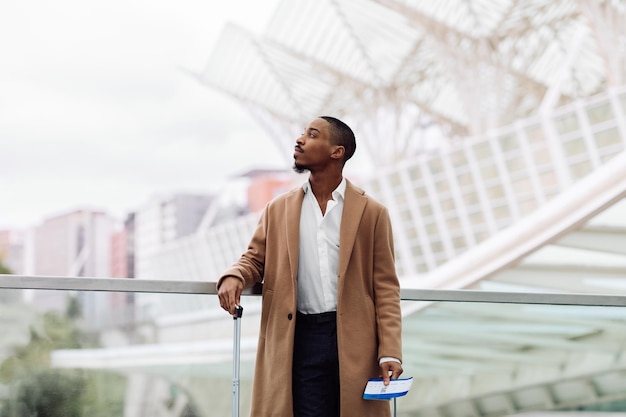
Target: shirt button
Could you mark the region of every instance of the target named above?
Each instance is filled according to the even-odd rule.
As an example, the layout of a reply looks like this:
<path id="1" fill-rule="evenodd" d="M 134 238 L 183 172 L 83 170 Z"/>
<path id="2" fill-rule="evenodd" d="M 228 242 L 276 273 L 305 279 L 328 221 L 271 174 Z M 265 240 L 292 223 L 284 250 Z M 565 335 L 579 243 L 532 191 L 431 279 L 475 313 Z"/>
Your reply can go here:
<path id="1" fill-rule="evenodd" d="M 292 320 L 293 316 L 292 313 L 289 313 L 287 317 L 289 319 L 287 320 Z"/>

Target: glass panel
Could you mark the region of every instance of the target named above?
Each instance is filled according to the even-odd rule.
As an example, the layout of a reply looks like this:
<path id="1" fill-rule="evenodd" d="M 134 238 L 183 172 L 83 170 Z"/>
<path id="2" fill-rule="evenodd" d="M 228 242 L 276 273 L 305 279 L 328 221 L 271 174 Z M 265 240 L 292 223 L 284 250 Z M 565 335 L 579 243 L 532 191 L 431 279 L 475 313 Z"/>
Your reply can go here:
<path id="1" fill-rule="evenodd" d="M 433 215 L 433 212 L 432 207 L 428 201 L 428 204 L 422 205 L 420 205 L 420 214 L 425 217 L 429 217 Z"/>
<path id="2" fill-rule="evenodd" d="M 407 196 L 404 190 L 402 189 L 396 189 L 394 195 L 396 202 L 397 205 L 405 205 L 407 200 Z"/>
<path id="3" fill-rule="evenodd" d="M 411 240 L 412 241 L 416 240 L 418 236 L 417 230 L 414 227 L 410 226 L 406 226 L 405 230 L 404 230 L 406 238 Z"/>
<path id="4" fill-rule="evenodd" d="M 426 264 L 423 262 L 421 260 L 417 267 L 417 272 L 421 274 L 427 273 L 429 269 L 428 268 Z"/>
<path id="5" fill-rule="evenodd" d="M 579 137 L 566 141 L 563 145 L 566 156 L 572 156 L 587 153 L 587 148 L 584 141 L 583 137 Z"/>
<path id="6" fill-rule="evenodd" d="M 479 199 L 478 194 L 477 192 L 472 191 L 464 194 L 463 197 L 464 201 L 469 205 L 476 205 L 479 203 Z"/>
<path id="7" fill-rule="evenodd" d="M 499 143 L 501 148 L 503 152 L 515 151 L 515 150 L 519 149 L 519 144 L 518 144 L 516 136 L 509 134 L 510 135 L 506 135 L 499 138 L 500 139 Z"/>
<path id="8" fill-rule="evenodd" d="M 393 187 L 398 187 L 401 183 L 401 178 L 398 172 L 395 172 L 391 174 L 389 179 L 390 181 L 390 185 Z"/>
<path id="9" fill-rule="evenodd" d="M 473 182 L 473 180 L 471 174 L 467 170 L 459 171 L 455 170 L 455 174 L 457 174 L 457 177 L 456 177 L 460 187 L 462 188 L 466 186 L 471 186 Z"/>
<path id="10" fill-rule="evenodd" d="M 538 206 L 538 202 L 533 198 L 530 198 L 530 199 L 522 201 L 519 204 L 520 211 L 522 215 L 525 215 L 530 213 L 536 210 Z"/>
<path id="11" fill-rule="evenodd" d="M 438 235 L 439 231 L 437 226 L 434 221 L 434 219 L 430 218 L 427 222 L 425 218 L 425 227 L 427 235 L 433 237 Z M 432 237 L 431 240 L 433 239 Z"/>
<path id="12" fill-rule="evenodd" d="M 426 199 L 428 196 L 427 190 L 423 184 L 414 184 L 414 193 L 416 198 L 419 199 Z"/>
<path id="13" fill-rule="evenodd" d="M 550 186 L 554 186 L 557 185 L 557 179 L 556 175 L 554 171 L 547 171 L 539 173 L 539 177 L 540 181 L 543 186 L 544 192 L 547 196 Z"/>
<path id="14" fill-rule="evenodd" d="M 535 148 L 532 153 L 532 156 L 536 166 L 543 166 L 547 165 L 551 163 L 551 159 L 549 150 L 545 146 L 541 146 Z"/>
<path id="15" fill-rule="evenodd" d="M 530 126 L 525 129 L 526 136 L 529 143 L 533 143 L 537 142 L 540 143 L 544 141 L 544 137 L 543 130 L 541 127 L 542 126 L 538 124 L 536 125 Z"/>
<path id="16" fill-rule="evenodd" d="M 626 340 L 626 309 L 610 307 L 508 304 L 498 303 L 440 302 L 421 305 L 417 301 L 404 303 L 405 309 L 416 311 L 404 317 L 403 328 L 404 377 L 414 377 L 409 394 L 396 400 L 397 415 L 422 417 L 433 416 L 466 417 L 469 410 L 480 410 L 480 416 L 502 416 L 527 412 L 537 415 L 542 411 L 571 410 L 623 411 L 626 398 L 626 367 L 622 348 Z"/>
<path id="17" fill-rule="evenodd" d="M 503 220 L 507 220 L 511 218 L 510 217 L 509 207 L 503 203 L 501 204 L 494 204 L 493 208 L 493 212 L 494 216 L 499 222 L 500 224 Z"/>
<path id="18" fill-rule="evenodd" d="M 456 253 L 460 253 L 462 249 L 465 249 L 467 245 L 465 238 L 461 236 L 452 239 L 452 242 L 455 249 Z"/>
<path id="19" fill-rule="evenodd" d="M 626 94 L 621 94 L 619 98 L 619 102 L 621 103 L 621 108 L 623 113 L 626 114 Z"/>
<path id="20" fill-rule="evenodd" d="M 380 196 L 381 194 L 381 190 L 380 181 L 377 179 L 372 179 L 369 183 L 368 187 L 370 188 L 373 195 L 377 195 Z"/>
<path id="21" fill-rule="evenodd" d="M 463 150 L 462 149 L 458 149 L 450 152 L 449 157 L 455 171 L 468 166 L 468 162 Z"/>
<path id="22" fill-rule="evenodd" d="M 30 415 L 63 417 L 80 416 L 222 416 L 231 415 L 233 319 L 219 309 L 216 295 L 149 294 L 26 290 L 18 300 L 0 303 L 0 415 L 9 417 Z M 258 331 L 258 318 L 254 313 L 242 320 L 241 403 L 243 416 L 248 414 L 254 353 Z M 260 301 L 260 297 L 244 297 L 246 307 L 253 312 Z M 182 314 L 174 313 L 179 305 L 193 306 L 193 310 Z M 0 297 L 8 290 L 0 290 Z"/>
<path id="23" fill-rule="evenodd" d="M 436 190 L 438 194 L 437 198 L 441 198 L 441 194 L 449 194 L 450 189 L 448 181 L 446 179 L 442 179 L 444 180 L 437 181 L 434 183 Z"/>
<path id="24" fill-rule="evenodd" d="M 450 212 L 454 212 L 455 211 L 455 207 L 454 200 L 450 197 L 448 198 L 442 198 L 440 201 L 441 212 L 444 213 Z"/>
<path id="25" fill-rule="evenodd" d="M 428 165 L 430 169 L 431 174 L 433 177 L 437 177 L 440 175 L 442 175 L 444 170 L 443 165 L 441 159 L 437 158 L 433 158 L 429 160 Z"/>
<path id="26" fill-rule="evenodd" d="M 410 221 L 412 218 L 412 211 L 410 210 L 403 210 L 400 212 L 400 216 L 403 221 L 406 222 Z"/>
<path id="27" fill-rule="evenodd" d="M 479 243 L 491 237 L 491 235 L 489 232 L 485 231 L 483 232 L 475 232 L 474 236 L 475 236 L 476 241 Z"/>
<path id="28" fill-rule="evenodd" d="M 504 196 L 504 190 L 501 184 L 495 184 L 494 185 L 487 188 L 487 193 L 490 199 L 490 200 L 494 200 L 503 198 Z"/>
<path id="29" fill-rule="evenodd" d="M 423 254 L 422 250 L 421 245 L 417 244 L 415 244 L 411 246 L 411 252 L 414 257 L 415 257 L 415 261 L 419 264 L 423 263 L 421 258 Z"/>
<path id="30" fill-rule="evenodd" d="M 611 129 L 600 131 L 594 134 L 598 148 L 602 149 L 602 148 L 611 146 L 616 145 L 621 143 L 621 138 L 619 132 L 617 128 L 611 128 Z"/>
<path id="31" fill-rule="evenodd" d="M 431 248 L 432 252 L 436 255 L 442 254 L 444 252 L 443 243 L 439 240 L 437 240 L 431 239 Z M 441 258 L 441 256 L 436 256 L 437 258 Z"/>
<path id="32" fill-rule="evenodd" d="M 573 179 L 581 179 L 592 171 L 593 167 L 589 161 L 582 161 L 575 164 L 570 165 L 570 170 Z"/>
<path id="33" fill-rule="evenodd" d="M 614 118 L 612 114 L 612 110 L 609 102 L 605 102 L 598 105 L 593 105 L 595 106 L 589 108 L 587 112 L 588 113 L 589 121 L 591 125 L 597 124 Z"/>
<path id="34" fill-rule="evenodd" d="M 481 171 L 482 177 L 485 182 L 489 182 L 488 181 L 499 177 L 499 173 L 495 164 L 492 160 L 488 163 L 484 163 L 481 167 Z"/>
<path id="35" fill-rule="evenodd" d="M 532 191 L 532 183 L 530 179 L 528 178 L 521 178 L 512 182 L 512 187 L 516 196 L 519 202 L 519 196 L 525 194 L 526 194 Z"/>
<path id="36" fill-rule="evenodd" d="M 462 230 L 460 221 L 458 217 L 456 216 L 446 216 L 447 218 L 446 220 L 447 230 L 450 235 L 458 233 Z"/>
<path id="37" fill-rule="evenodd" d="M 410 177 L 412 181 L 416 181 L 422 177 L 421 171 L 419 168 L 419 166 L 412 166 L 408 168 L 408 172 Z"/>
<path id="38" fill-rule="evenodd" d="M 570 113 L 563 116 L 559 117 L 554 120 L 554 124 L 559 134 L 563 135 L 572 132 L 580 130 L 579 124 L 577 119 L 575 113 Z"/>
<path id="39" fill-rule="evenodd" d="M 482 161 L 485 160 L 489 161 L 493 160 L 492 152 L 488 142 L 482 142 L 474 146 L 474 152 L 476 157 L 478 161 Z"/>
<path id="40" fill-rule="evenodd" d="M 0 304 L 2 338 L 0 414 L 8 416 L 173 416 L 222 417 L 231 414 L 233 320 L 218 308 L 215 295 L 138 294 L 56 291 L 56 307 L 43 308 L 37 302 L 45 292 L 29 290 L 17 292 L 20 297 L 6 297 L 5 290 L 0 290 L 0 299 L 11 299 Z M 494 303 L 458 301 L 446 302 L 403 301 L 403 377 L 413 377 L 413 383 L 407 395 L 389 403 L 397 407 L 397 415 L 425 417 L 433 416 L 466 417 L 468 410 L 480 410 L 480 416 L 510 415 L 512 409 L 517 413 L 551 411 L 623 411 L 626 403 L 626 358 L 622 352 L 626 342 L 626 309 L 622 307 L 514 304 L 502 302 L 517 298 L 509 293 L 501 293 Z M 249 415 L 251 385 L 259 325 L 260 297 L 242 297 L 245 312 L 242 321 L 240 393 L 241 415 Z M 116 324 L 91 321 L 89 311 L 107 315 L 121 305 L 131 310 L 140 304 L 146 314 L 127 315 Z M 191 301 L 197 310 L 186 314 L 172 314 L 169 306 Z M 444 260 L 444 253 L 439 253 L 435 259 Z"/>
<path id="41" fill-rule="evenodd" d="M 506 160 L 506 166 L 509 171 L 509 172 L 513 173 L 526 171 L 527 169 L 525 162 L 522 156 L 517 154 L 514 156 L 512 156 Z"/>
<path id="42" fill-rule="evenodd" d="M 476 227 L 476 225 L 484 224 L 485 222 L 484 216 L 482 212 L 483 211 L 476 211 L 471 213 L 470 214 L 470 221 L 473 226 Z"/>

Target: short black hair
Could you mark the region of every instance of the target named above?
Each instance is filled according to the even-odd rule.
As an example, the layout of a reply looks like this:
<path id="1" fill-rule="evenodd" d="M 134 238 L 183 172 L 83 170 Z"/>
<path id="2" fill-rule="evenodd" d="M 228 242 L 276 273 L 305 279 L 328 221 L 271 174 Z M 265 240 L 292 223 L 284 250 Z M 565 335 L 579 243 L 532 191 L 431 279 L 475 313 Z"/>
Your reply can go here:
<path id="1" fill-rule="evenodd" d="M 354 155 L 356 148 L 356 143 L 355 136 L 351 128 L 344 122 L 334 117 L 328 116 L 319 116 L 331 125 L 331 140 L 333 144 L 342 146 L 345 148 L 344 163 Z"/>

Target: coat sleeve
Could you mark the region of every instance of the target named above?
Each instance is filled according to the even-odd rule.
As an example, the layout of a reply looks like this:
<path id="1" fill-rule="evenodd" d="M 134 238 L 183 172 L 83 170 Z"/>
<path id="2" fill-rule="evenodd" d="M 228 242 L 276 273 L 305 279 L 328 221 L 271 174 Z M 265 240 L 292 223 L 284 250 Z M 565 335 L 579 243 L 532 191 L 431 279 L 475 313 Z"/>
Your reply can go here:
<path id="1" fill-rule="evenodd" d="M 238 261 L 225 271 L 219 279 L 217 285 L 218 289 L 224 278 L 233 277 L 237 278 L 244 284 L 244 288 L 250 287 L 259 282 L 262 282 L 264 274 L 266 249 L 268 213 L 268 208 L 267 206 L 261 215 L 247 249 L 241 256 Z"/>
<path id="2" fill-rule="evenodd" d="M 385 357 L 393 357 L 402 361 L 402 343 L 401 339 L 402 327 L 402 318 L 400 304 L 400 286 L 395 267 L 393 234 L 390 219 L 386 208 L 382 208 L 375 226 L 373 263 L 374 267 L 373 274 L 375 304 L 379 344 L 378 351 L 378 359 Z"/>

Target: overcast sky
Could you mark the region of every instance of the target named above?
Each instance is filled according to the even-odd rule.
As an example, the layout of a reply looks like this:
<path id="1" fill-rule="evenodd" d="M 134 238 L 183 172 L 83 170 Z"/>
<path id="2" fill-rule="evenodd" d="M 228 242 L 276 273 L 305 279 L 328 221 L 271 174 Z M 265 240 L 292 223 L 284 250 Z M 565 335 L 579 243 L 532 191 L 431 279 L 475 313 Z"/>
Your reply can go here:
<path id="1" fill-rule="evenodd" d="M 278 0 L 231 0 L 225 1 L 195 0 L 56 0 L 1 0 L 0 5 L 0 229 L 33 227 L 43 219 L 81 207 L 103 209 L 117 217 L 139 207 L 154 193 L 174 190 L 205 191 L 221 189 L 227 177 L 253 167 L 284 167 L 291 149 L 279 150 L 242 107 L 229 97 L 201 85 L 181 69 L 201 72 L 222 29 L 227 22 L 235 22 L 256 33 L 261 33 Z"/>

